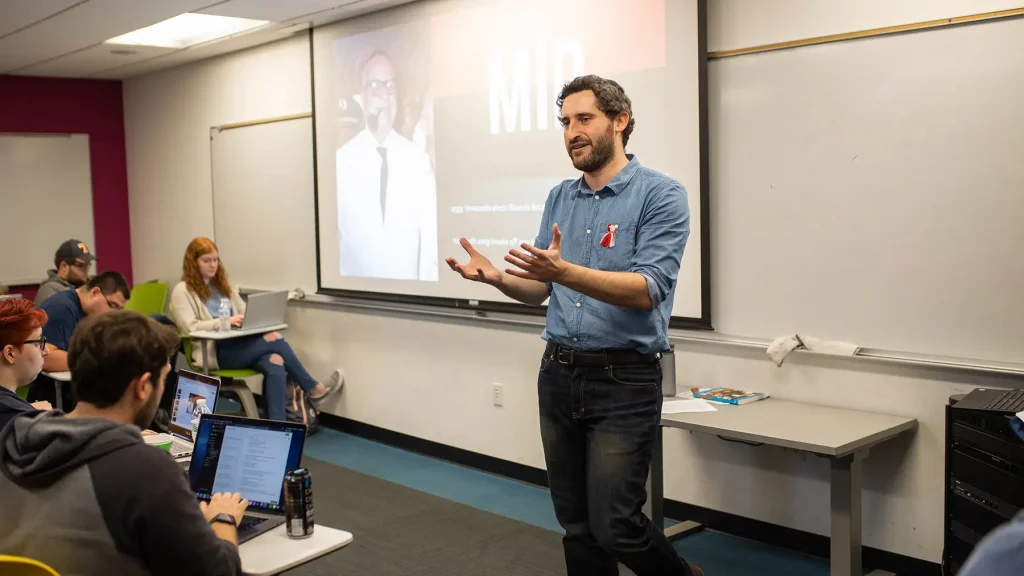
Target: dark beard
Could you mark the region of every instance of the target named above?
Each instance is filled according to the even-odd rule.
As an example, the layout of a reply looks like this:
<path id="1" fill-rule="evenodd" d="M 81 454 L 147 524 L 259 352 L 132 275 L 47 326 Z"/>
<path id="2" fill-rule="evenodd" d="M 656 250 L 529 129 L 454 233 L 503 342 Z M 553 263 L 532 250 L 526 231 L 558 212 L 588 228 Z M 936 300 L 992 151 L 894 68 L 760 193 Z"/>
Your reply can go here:
<path id="1" fill-rule="evenodd" d="M 610 125 L 608 131 L 597 140 L 591 140 L 590 145 L 590 153 L 578 159 L 573 156 L 570 143 L 569 154 L 575 168 L 585 173 L 593 173 L 603 168 L 609 164 L 614 156 L 614 133 Z"/>
<path id="2" fill-rule="evenodd" d="M 140 412 L 136 415 L 134 424 L 143 430 L 148 429 L 152 424 L 158 410 L 161 396 L 156 394 L 156 389 L 147 403 L 141 408 Z M 162 386 L 160 391 L 162 394 Z"/>

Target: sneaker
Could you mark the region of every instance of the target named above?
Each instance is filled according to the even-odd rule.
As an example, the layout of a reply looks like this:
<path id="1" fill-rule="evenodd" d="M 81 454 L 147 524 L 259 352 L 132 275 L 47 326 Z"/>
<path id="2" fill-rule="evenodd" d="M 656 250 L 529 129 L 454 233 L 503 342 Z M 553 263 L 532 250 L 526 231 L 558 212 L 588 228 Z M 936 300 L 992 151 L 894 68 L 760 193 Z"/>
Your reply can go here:
<path id="1" fill-rule="evenodd" d="M 340 392 L 344 385 L 344 373 L 340 370 L 334 370 L 324 384 L 326 391 L 323 395 L 315 398 L 310 395 L 309 399 L 317 409 L 321 403 L 336 392 Z"/>

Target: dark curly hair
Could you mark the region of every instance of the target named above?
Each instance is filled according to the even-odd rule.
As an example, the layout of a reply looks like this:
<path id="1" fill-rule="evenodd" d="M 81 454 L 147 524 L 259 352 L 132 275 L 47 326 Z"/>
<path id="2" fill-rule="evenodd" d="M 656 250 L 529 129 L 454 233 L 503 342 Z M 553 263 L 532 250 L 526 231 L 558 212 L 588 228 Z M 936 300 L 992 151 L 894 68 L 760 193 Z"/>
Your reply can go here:
<path id="1" fill-rule="evenodd" d="M 586 75 L 577 77 L 564 85 L 556 99 L 556 104 L 560 110 L 566 98 L 573 94 L 589 90 L 593 92 L 596 98 L 598 107 L 609 119 L 613 119 L 624 112 L 629 116 L 629 120 L 622 134 L 623 147 L 625 147 L 635 126 L 635 120 L 632 113 L 631 101 L 620 84 L 613 80 L 607 79 L 594 75 Z"/>

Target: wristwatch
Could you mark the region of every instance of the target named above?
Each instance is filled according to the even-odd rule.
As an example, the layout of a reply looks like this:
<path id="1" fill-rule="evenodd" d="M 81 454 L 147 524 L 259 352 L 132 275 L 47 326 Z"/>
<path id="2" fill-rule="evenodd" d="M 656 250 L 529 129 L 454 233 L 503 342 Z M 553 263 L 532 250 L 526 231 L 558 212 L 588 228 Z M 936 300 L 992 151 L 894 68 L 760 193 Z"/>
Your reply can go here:
<path id="1" fill-rule="evenodd" d="M 224 523 L 229 524 L 234 527 L 238 525 L 235 517 L 229 514 L 225 513 L 220 513 L 211 518 L 209 522 L 211 525 L 215 523 Z"/>

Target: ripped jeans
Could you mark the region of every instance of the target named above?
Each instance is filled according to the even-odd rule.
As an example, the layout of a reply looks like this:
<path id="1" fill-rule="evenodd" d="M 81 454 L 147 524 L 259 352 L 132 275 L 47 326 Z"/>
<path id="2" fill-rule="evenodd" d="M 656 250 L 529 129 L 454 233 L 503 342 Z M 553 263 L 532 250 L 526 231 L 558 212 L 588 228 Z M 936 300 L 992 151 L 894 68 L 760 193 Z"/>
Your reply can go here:
<path id="1" fill-rule="evenodd" d="M 286 418 L 285 401 L 288 376 L 294 381 L 307 393 L 311 392 L 318 383 L 305 369 L 286 340 L 282 337 L 268 342 L 265 335 L 255 335 L 219 341 L 216 345 L 217 362 L 221 369 L 254 369 L 264 375 L 264 394 L 267 405 L 267 414 L 269 419 L 282 421 Z"/>

